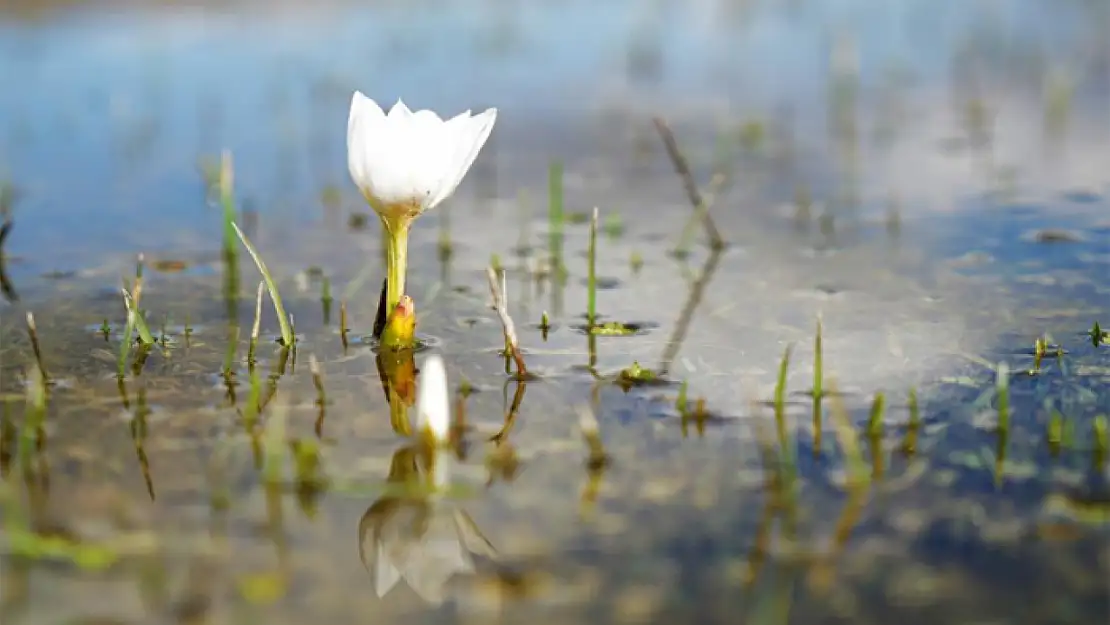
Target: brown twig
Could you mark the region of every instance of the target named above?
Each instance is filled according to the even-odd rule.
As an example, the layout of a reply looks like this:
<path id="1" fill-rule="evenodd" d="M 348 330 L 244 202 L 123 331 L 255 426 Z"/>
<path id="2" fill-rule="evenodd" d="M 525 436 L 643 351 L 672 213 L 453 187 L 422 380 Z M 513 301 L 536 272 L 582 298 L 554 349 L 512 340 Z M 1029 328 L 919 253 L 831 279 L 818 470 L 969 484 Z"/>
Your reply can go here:
<path id="1" fill-rule="evenodd" d="M 666 121 L 662 117 L 653 117 L 653 122 L 664 143 L 667 152 L 676 172 L 682 181 L 687 196 L 695 211 L 701 214 L 711 249 L 717 250 L 725 248 L 725 242 L 708 212 L 710 204 L 701 194 L 695 182 L 688 163 L 677 144 L 674 135 Z M 715 190 L 723 184 L 725 179 L 724 175 L 716 175 L 712 183 Z"/>
<path id="2" fill-rule="evenodd" d="M 503 269 L 500 273 L 500 282 L 498 278 L 498 273 L 492 266 L 486 269 L 491 295 L 493 301 L 491 307 L 497 314 L 501 322 L 507 348 L 516 365 L 518 379 L 526 379 L 529 374 L 524 360 L 520 350 L 514 324 L 507 310 L 507 290 L 505 274 Z"/>

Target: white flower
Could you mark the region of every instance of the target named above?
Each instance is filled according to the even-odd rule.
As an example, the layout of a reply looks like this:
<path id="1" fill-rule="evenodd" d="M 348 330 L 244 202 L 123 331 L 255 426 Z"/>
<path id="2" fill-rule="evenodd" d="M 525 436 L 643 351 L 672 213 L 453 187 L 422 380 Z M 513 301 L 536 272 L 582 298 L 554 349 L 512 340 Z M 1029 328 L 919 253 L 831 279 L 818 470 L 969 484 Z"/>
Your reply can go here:
<path id="1" fill-rule="evenodd" d="M 418 431 L 425 433 L 438 443 L 447 441 L 450 434 L 450 400 L 448 383 L 444 363 L 441 357 L 433 354 L 426 359 L 421 368 L 418 391 L 416 423 Z"/>
<path id="2" fill-rule="evenodd" d="M 347 140 L 349 169 L 353 180 L 373 209 L 384 218 L 411 220 L 424 211 L 434 207 L 452 194 L 473 163 L 488 137 L 495 122 L 497 110 L 493 107 L 473 117 L 468 110 L 446 121 L 430 110 L 410 111 L 400 99 L 387 114 L 372 100 L 356 90 L 353 96 L 349 114 Z"/>

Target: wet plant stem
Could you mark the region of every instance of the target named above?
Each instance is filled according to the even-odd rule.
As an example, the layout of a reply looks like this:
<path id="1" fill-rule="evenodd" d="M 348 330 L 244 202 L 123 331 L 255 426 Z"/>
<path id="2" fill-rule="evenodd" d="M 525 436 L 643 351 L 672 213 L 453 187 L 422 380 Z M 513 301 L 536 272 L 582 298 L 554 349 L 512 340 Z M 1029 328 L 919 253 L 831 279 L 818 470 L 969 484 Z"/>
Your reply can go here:
<path id="1" fill-rule="evenodd" d="M 597 207 L 594 206 L 590 223 L 589 235 L 588 258 L 588 290 L 587 313 L 587 324 L 589 329 L 592 330 L 596 323 L 596 293 L 597 289 L 596 272 L 597 233 L 599 212 Z"/>
<path id="2" fill-rule="evenodd" d="M 265 287 L 265 281 L 260 281 L 257 288 L 256 297 L 255 315 L 248 346 L 247 363 L 252 368 L 256 361 L 255 356 L 255 352 L 260 332 L 262 307 L 262 303 Z"/>
<path id="3" fill-rule="evenodd" d="M 49 380 L 44 363 L 44 358 L 38 336 L 36 323 L 32 312 L 28 311 L 26 315 L 26 323 L 28 334 L 35 360 L 36 365 L 44 380 Z"/>
<path id="4" fill-rule="evenodd" d="M 277 287 L 265 263 L 254 247 L 236 223 L 232 222 L 232 227 L 254 261 L 262 276 L 270 295 L 280 325 L 282 341 L 285 347 L 290 348 L 296 344 L 289 318 L 285 312 Z"/>
<path id="5" fill-rule="evenodd" d="M 529 375 L 526 364 L 520 350 L 514 324 L 507 310 L 507 303 L 506 280 L 504 270 L 499 274 L 490 266 L 487 270 L 487 275 L 492 301 L 492 308 L 497 314 L 501 323 L 506 347 L 515 363 L 517 368 L 517 379 L 526 379 Z"/>

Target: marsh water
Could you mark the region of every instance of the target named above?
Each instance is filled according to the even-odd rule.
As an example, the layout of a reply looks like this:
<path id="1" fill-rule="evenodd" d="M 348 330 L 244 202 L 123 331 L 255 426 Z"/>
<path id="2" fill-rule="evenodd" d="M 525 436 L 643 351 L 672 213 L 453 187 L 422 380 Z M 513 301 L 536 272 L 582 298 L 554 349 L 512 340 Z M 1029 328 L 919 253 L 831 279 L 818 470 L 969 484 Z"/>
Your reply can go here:
<path id="1" fill-rule="evenodd" d="M 1016 0 L 988 2 L 616 1 L 230 3 L 222 7 L 19 1 L 0 5 L 0 179 L 10 230 L 3 244 L 5 295 L 0 326 L 5 491 L 0 616 L 5 623 L 503 622 L 570 623 L 1096 623 L 1110 615 L 1110 489 L 1104 420 L 1110 415 L 1110 347 L 1091 337 L 1095 321 L 1110 329 L 1110 15 L 1105 2 Z M 384 270 L 378 226 L 346 174 L 346 110 L 353 90 L 445 113 L 498 106 L 493 137 L 454 197 L 414 226 L 408 280 L 426 347 L 411 359 L 378 355 L 369 340 Z M 415 370 L 429 353 L 442 353 L 466 428 L 458 450 L 434 468 L 451 488 L 430 493 L 411 441 L 392 427 L 391 414 L 412 403 Z M 237 289 L 227 294 L 221 209 L 210 182 L 223 149 L 234 157 L 234 197 L 240 219 L 274 275 L 299 337 L 294 353 L 282 352 L 274 311 L 265 303 L 253 363 L 247 358 L 259 273 L 240 252 Z M 507 376 L 500 324 L 490 305 L 485 269 L 494 261 L 505 269 L 510 307 L 533 381 Z M 158 343 L 118 364 L 126 312 L 119 290 L 143 254 L 142 307 Z M 655 127 L 653 115 L 667 119 L 726 246 L 713 251 Z M 640 324 L 631 337 L 586 334 L 588 212 L 599 207 L 597 308 L 603 320 Z M 46 417 L 39 435 L 26 425 L 36 396 L 26 312 L 33 312 L 47 385 Z M 596 417 L 608 462 L 592 461 L 579 424 L 584 409 Z M 551 164 L 561 167 L 565 230 L 551 237 Z M 815 332 L 820 318 L 823 397 L 814 407 Z M 633 365 L 656 372 L 650 383 L 620 383 Z M 774 405 L 781 358 L 790 347 L 784 396 Z M 854 479 L 853 444 L 866 464 L 866 484 Z M 346 309 L 348 343 L 341 341 L 340 304 Z M 1010 387 L 998 393 L 999 362 Z"/>

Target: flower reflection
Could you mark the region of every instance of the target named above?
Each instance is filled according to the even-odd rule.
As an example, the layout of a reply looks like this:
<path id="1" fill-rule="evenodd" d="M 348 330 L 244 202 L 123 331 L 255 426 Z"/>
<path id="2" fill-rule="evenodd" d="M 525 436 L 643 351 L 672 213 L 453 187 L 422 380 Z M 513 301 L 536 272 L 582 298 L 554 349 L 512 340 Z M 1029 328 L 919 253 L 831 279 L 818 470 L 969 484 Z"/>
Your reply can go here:
<path id="1" fill-rule="evenodd" d="M 452 459 L 448 454 L 414 444 L 399 450 L 393 456 L 388 480 L 389 492 L 366 509 L 359 525 L 360 557 L 372 580 L 378 597 L 384 597 L 402 577 L 427 604 L 440 605 L 446 598 L 447 583 L 457 574 L 474 573 L 473 555 L 496 558 L 496 550 L 467 513 L 439 494 L 446 485 Z"/>

